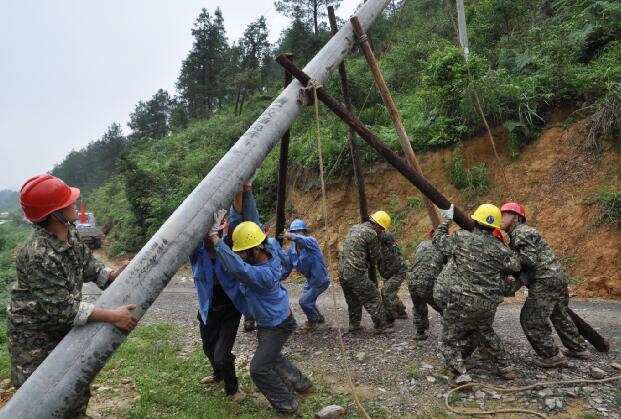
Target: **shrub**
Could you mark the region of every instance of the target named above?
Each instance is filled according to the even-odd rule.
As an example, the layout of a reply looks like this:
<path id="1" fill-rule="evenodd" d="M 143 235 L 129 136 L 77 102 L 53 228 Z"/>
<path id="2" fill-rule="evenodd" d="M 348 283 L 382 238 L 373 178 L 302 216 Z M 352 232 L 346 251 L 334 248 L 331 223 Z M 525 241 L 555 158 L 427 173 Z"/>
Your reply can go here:
<path id="1" fill-rule="evenodd" d="M 621 220 L 621 190 L 603 189 L 587 201 L 587 204 L 595 204 L 599 206 L 599 213 L 594 222 L 596 225 L 607 224 L 619 224 Z"/>
<path id="2" fill-rule="evenodd" d="M 475 197 L 485 193 L 488 189 L 490 183 L 486 167 L 484 163 L 469 167 L 465 167 L 465 163 L 460 146 L 454 150 L 451 160 L 448 165 L 448 175 L 451 182 L 456 188 L 464 190 L 470 197 Z"/>

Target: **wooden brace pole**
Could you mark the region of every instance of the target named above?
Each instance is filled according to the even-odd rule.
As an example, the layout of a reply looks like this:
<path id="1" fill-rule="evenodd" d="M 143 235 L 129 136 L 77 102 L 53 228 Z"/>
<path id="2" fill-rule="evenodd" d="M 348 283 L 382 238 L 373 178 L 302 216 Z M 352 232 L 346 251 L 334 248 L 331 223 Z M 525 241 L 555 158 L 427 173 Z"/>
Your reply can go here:
<path id="1" fill-rule="evenodd" d="M 288 153 L 290 138 L 290 129 L 287 129 L 281 138 L 279 160 L 279 165 L 277 191 L 276 214 L 276 237 L 282 247 L 283 241 L 279 236 L 284 232 L 285 226 L 286 192 L 287 182 Z M 284 73 L 284 86 L 285 88 L 292 82 L 292 74 L 285 70 Z M 287 53 L 285 55 L 291 62 L 293 59 L 293 54 Z"/>
<path id="2" fill-rule="evenodd" d="M 409 164 L 415 171 L 422 175 L 422 171 L 404 127 L 402 120 L 387 86 L 369 43 L 366 35 L 357 17 L 353 16 L 350 20 L 355 34 L 369 66 L 372 72 L 374 79 L 384 103 L 388 110 L 393 124 L 399 138 L 402 149 Z M 431 222 L 434 229 L 440 222 L 440 217 L 434 205 L 426 196 L 424 199 L 426 207 Z"/>
<path id="3" fill-rule="evenodd" d="M 379 153 L 387 161 L 426 196 L 434 204 L 440 208 L 448 209 L 452 203 L 445 197 L 418 172 L 413 169 L 409 164 L 395 153 L 376 135 L 360 120 L 326 92 L 325 88 L 321 87 L 317 89 L 317 97 L 331 110 L 345 122 L 355 130 L 359 136 Z M 311 78 L 283 55 L 281 55 L 277 58 L 277 62 L 286 69 L 306 87 Z M 470 217 L 466 216 L 459 208 L 454 207 L 454 221 L 460 226 L 465 229 L 470 230 L 474 229 L 474 224 Z"/>

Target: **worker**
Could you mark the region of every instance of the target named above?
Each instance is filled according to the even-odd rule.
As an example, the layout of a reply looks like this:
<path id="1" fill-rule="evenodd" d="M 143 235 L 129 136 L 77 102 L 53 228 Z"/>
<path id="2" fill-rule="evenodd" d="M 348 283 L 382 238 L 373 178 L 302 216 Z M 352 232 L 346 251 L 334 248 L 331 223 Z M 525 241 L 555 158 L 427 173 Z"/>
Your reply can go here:
<path id="1" fill-rule="evenodd" d="M 426 340 L 428 337 L 427 331 L 429 328 L 428 309 L 428 305 L 442 315 L 442 310 L 436 303 L 433 296 L 434 290 L 434 285 L 444 266 L 445 259 L 443 255 L 433 244 L 431 240 L 433 232 L 433 228 L 425 234 L 425 239 L 417 246 L 413 262 L 412 268 L 407 277 L 409 290 L 413 304 L 413 321 L 416 331 L 415 340 Z"/>
<path id="2" fill-rule="evenodd" d="M 376 286 L 369 278 L 369 265 L 379 262 L 380 250 L 378 236 L 384 233 L 391 226 L 391 218 L 385 211 L 377 211 L 365 222 L 352 226 L 348 232 L 343 244 L 343 251 L 339 261 L 339 271 L 340 281 L 348 307 L 349 323 L 349 332 L 361 331 L 362 310 L 363 306 L 371 317 L 374 324 L 374 334 L 394 333 L 394 328 L 387 321 L 380 293 Z"/>
<path id="3" fill-rule="evenodd" d="M 457 380 L 467 373 L 463 362 L 462 345 L 472 333 L 476 333 L 482 345 L 489 354 L 499 377 L 506 379 L 515 379 L 515 374 L 510 366 L 508 357 L 499 338 L 492 327 L 496 310 L 503 298 L 501 282 L 505 273 L 520 272 L 520 263 L 516 254 L 502 245 L 493 235 L 494 229 L 499 228 L 501 221 L 501 213 L 499 208 L 491 204 L 484 204 L 479 206 L 471 217 L 474 222 L 474 231 L 458 230 L 449 236 L 448 232 L 453 216 L 453 205 L 447 210 L 438 209 L 445 219 L 433 233 L 432 243 L 447 257 L 453 259 L 454 278 L 449 285 L 448 299 L 443 311 L 441 349 L 447 365 Z"/>
<path id="4" fill-rule="evenodd" d="M 202 384 L 212 384 L 223 381 L 225 393 L 235 402 L 240 403 L 245 399 L 245 394 L 240 390 L 235 370 L 235 357 L 231 352 L 234 345 L 242 313 L 247 316 L 250 314 L 245 298 L 241 292 L 239 282 L 233 280 L 223 268 L 221 262 L 217 259 L 213 243 L 209 238 L 212 234 L 222 238 L 226 227 L 226 210 L 214 213 L 214 224 L 195 249 L 190 256 L 193 279 L 197 293 L 199 306 L 197 318 L 199 322 L 199 329 L 204 353 L 208 358 L 213 370 L 213 375 L 202 380 Z"/>
<path id="5" fill-rule="evenodd" d="M 237 225 L 244 221 L 251 221 L 262 227 L 255 199 L 252 190 L 252 182 L 248 181 L 243 184 L 242 190 L 235 195 L 234 200 L 229 211 L 229 224 L 227 237 L 231 237 L 233 232 Z M 244 315 L 243 330 L 245 332 L 251 332 L 256 330 L 255 320 L 249 315 Z"/>
<path id="6" fill-rule="evenodd" d="M 293 242 L 286 253 L 288 262 L 285 267 L 281 280 L 286 279 L 294 268 L 305 277 L 304 291 L 302 296 L 299 300 L 299 304 L 307 317 L 307 326 L 310 330 L 317 325 L 325 322 L 324 316 L 320 313 L 316 304 L 317 298 L 330 286 L 330 279 L 323 255 L 317 240 L 313 237 L 307 236 L 308 228 L 305 222 L 300 219 L 295 219 L 290 223 L 289 231 L 283 233 L 283 238 Z"/>
<path id="7" fill-rule="evenodd" d="M 396 319 L 407 319 L 407 315 L 405 305 L 398 296 L 398 292 L 402 283 L 405 279 L 407 271 L 407 264 L 403 255 L 392 233 L 386 231 L 382 234 L 378 236 L 380 247 L 380 257 L 378 263 L 378 271 L 384 280 L 381 293 L 387 319 L 391 323 Z"/>
<path id="8" fill-rule="evenodd" d="M 263 231 L 256 223 L 245 221 L 237 226 L 232 234 L 233 248 L 228 247 L 216 234 L 209 236 L 215 247 L 217 258 L 231 278 L 240 282 L 240 289 L 246 300 L 250 312 L 257 324 L 258 345 L 250 365 L 251 379 L 275 409 L 284 414 L 294 414 L 298 408 L 298 403 L 292 394 L 290 388 L 294 391 L 303 394 L 311 392 L 313 388 L 311 381 L 296 367 L 280 354 L 283 346 L 298 326 L 289 305 L 288 293 L 280 281 L 282 273 L 281 261 L 273 254 L 278 251 L 273 246 L 276 241 L 269 241 Z"/>
<path id="9" fill-rule="evenodd" d="M 11 382 L 16 389 L 20 387 L 73 327 L 80 327 L 89 322 L 101 321 L 110 323 L 125 332 L 133 331 L 138 321 L 131 313 L 136 305 L 130 304 L 111 309 L 96 308 L 94 304 L 82 301 L 82 284 L 91 281 L 104 290 L 118 277 L 125 265 L 116 271 L 106 267 L 94 257 L 89 248 L 80 238 L 73 224 L 79 217 L 75 204 L 80 194 L 79 189 L 70 187 L 59 178 L 45 174 L 29 178 L 21 188 L 20 202 L 26 218 L 34 224 L 34 230 L 17 253 L 16 262 L 17 279 L 10 291 L 10 300 L 7 311 L 8 317 L 8 345 L 11 361 Z M 79 390 L 81 394 L 69 408 L 65 417 L 82 417 L 85 413 L 90 397 L 90 387 L 85 382 Z"/>
<path id="10" fill-rule="evenodd" d="M 567 282 L 562 266 L 549 245 L 536 229 L 526 224 L 526 213 L 524 207 L 518 203 L 510 202 L 501 206 L 503 229 L 511 236 L 511 247 L 517 254 L 524 270 L 528 276 L 528 295 L 520 313 L 520 321 L 525 335 L 538 356 L 534 361 L 536 365 L 547 369 L 567 364 L 567 356 L 580 359 L 588 359 L 590 355 L 585 341 L 580 335 L 575 325 L 567 312 L 569 296 Z M 549 322 L 554 326 L 565 348 L 560 352 L 552 337 L 552 329 Z"/>

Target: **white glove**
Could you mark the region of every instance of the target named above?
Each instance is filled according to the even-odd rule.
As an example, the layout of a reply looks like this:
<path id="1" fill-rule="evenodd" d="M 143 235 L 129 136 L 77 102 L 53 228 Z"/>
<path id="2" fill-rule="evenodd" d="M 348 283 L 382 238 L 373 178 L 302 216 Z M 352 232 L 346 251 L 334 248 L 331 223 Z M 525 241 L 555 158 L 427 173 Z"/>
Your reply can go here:
<path id="1" fill-rule="evenodd" d="M 213 224 L 210 230 L 208 235 L 210 236 L 219 234 L 218 233 L 220 225 L 227 212 L 228 211 L 224 209 L 220 209 L 215 211 L 213 216 L 214 218 Z"/>
<path id="2" fill-rule="evenodd" d="M 449 209 L 444 210 L 440 208 L 437 208 L 439 213 L 444 217 L 442 218 L 449 220 L 453 220 L 454 212 L 454 206 L 452 203 L 449 208 Z"/>

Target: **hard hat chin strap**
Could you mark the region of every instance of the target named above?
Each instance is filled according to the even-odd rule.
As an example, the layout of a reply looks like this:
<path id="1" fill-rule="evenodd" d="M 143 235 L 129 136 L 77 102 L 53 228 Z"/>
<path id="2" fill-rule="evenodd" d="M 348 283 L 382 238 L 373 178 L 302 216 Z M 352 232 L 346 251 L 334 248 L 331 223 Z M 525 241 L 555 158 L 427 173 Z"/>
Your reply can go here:
<path id="1" fill-rule="evenodd" d="M 62 213 L 63 212 L 57 211 L 56 211 L 51 214 L 57 221 L 58 221 L 67 226 L 71 226 L 71 224 Z"/>

